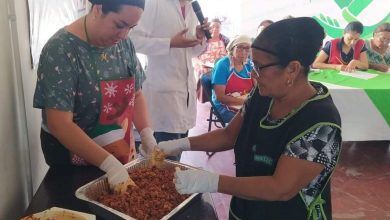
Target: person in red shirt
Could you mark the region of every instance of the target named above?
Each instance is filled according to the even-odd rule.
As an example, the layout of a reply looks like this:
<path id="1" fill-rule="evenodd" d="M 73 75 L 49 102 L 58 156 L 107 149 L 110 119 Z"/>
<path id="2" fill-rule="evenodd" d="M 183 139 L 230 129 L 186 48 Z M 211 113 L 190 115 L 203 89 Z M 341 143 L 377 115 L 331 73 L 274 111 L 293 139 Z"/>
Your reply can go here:
<path id="1" fill-rule="evenodd" d="M 315 60 L 312 65 L 313 68 L 326 69 L 333 69 L 341 71 L 345 71 L 350 72 L 356 69 L 368 69 L 368 61 L 365 44 L 363 40 L 360 37 L 363 31 L 363 24 L 357 21 L 348 24 L 344 30 L 343 38 L 337 38 L 327 42 Z"/>
<path id="2" fill-rule="evenodd" d="M 207 40 L 207 47 L 205 51 L 200 55 L 194 59 L 194 70 L 197 81 L 197 97 L 200 102 L 204 103 L 209 101 L 209 97 L 203 93 L 203 89 L 200 82 L 200 76 L 205 73 L 210 73 L 213 68 L 216 61 L 227 54 L 226 46 L 229 42 L 229 38 L 224 35 L 220 33 L 222 22 L 217 18 L 211 19 L 210 25 L 211 39 Z"/>
<path id="3" fill-rule="evenodd" d="M 248 36 L 242 35 L 238 35 L 227 45 L 228 55 L 222 58 L 215 64 L 215 68 L 211 76 L 213 88 L 212 91 L 212 101 L 216 109 L 220 114 L 225 123 L 229 123 L 243 103 L 244 103 L 246 95 L 250 92 L 253 87 L 253 81 L 250 74 L 252 68 L 249 56 L 251 49 L 251 40 Z"/>

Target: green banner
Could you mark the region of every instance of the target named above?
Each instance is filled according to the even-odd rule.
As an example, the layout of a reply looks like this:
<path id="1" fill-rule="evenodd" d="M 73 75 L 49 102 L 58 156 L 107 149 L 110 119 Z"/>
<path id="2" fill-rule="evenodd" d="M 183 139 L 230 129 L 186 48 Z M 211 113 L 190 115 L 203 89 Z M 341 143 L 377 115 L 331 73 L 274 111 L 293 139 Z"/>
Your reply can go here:
<path id="1" fill-rule="evenodd" d="M 353 21 L 359 21 L 366 24 L 367 20 L 367 16 L 360 16 L 362 12 L 367 11 L 366 13 L 374 13 L 376 12 L 369 7 L 373 2 L 375 0 L 334 0 L 334 1 L 340 9 L 341 16 L 335 18 L 327 15 L 326 10 L 318 15 L 312 17 L 317 20 L 325 30 L 328 35 L 333 38 L 339 38 L 343 36 L 345 25 L 341 26 L 340 27 L 340 23 L 345 23 L 347 24 Z M 383 14 L 379 19 L 376 19 L 368 25 L 364 25 L 364 29 L 362 35 L 361 33 L 361 38 L 367 39 L 372 37 L 373 32 L 377 26 L 381 24 L 386 22 L 390 22 L 390 14 L 388 11 L 387 14 Z M 358 18 L 366 18 L 362 20 Z"/>
<path id="2" fill-rule="evenodd" d="M 364 90 L 370 99 L 382 115 L 389 126 L 390 126 L 390 74 L 382 73 L 372 70 L 368 70 L 367 73 L 379 74 L 375 78 L 367 79 L 361 79 L 350 76 L 343 75 L 339 74 L 339 71 L 333 70 L 321 70 L 318 72 L 310 72 L 309 76 L 309 80 L 327 83 L 355 88 L 362 89 Z"/>

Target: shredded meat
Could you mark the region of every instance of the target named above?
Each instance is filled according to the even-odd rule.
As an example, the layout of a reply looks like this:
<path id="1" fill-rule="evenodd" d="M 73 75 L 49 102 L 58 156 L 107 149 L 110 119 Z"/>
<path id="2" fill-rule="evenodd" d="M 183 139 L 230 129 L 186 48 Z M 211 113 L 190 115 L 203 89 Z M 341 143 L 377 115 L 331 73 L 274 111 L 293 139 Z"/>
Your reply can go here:
<path id="1" fill-rule="evenodd" d="M 177 193 L 173 182 L 174 168 L 161 169 L 154 167 L 141 168 L 130 171 L 129 174 L 138 187 L 130 186 L 126 189 L 128 190 L 122 194 L 115 194 L 105 193 L 98 198 L 97 201 L 105 205 L 137 219 L 146 220 L 160 219 L 169 213 L 173 209 L 185 200 L 190 195 L 181 195 Z"/>

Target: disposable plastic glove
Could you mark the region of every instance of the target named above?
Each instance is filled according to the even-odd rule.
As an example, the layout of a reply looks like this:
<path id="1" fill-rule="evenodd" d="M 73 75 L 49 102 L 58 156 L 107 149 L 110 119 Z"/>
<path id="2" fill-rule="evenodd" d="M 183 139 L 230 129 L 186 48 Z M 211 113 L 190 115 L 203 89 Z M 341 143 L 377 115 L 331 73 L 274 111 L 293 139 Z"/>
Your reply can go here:
<path id="1" fill-rule="evenodd" d="M 142 129 L 142 131 L 140 133 L 141 142 L 140 151 L 141 155 L 145 157 L 150 156 L 150 155 L 155 147 L 157 146 L 157 143 L 153 135 L 154 133 L 154 131 L 149 127 Z"/>
<path id="2" fill-rule="evenodd" d="M 174 181 L 176 189 L 180 194 L 202 193 L 207 192 L 217 192 L 218 190 L 219 175 L 211 172 L 200 170 L 187 170 L 183 171 L 176 171 Z"/>
<path id="3" fill-rule="evenodd" d="M 121 193 L 125 191 L 126 191 L 128 185 L 134 185 L 135 187 L 135 184 L 131 179 L 126 169 L 114 156 L 110 154 L 101 164 L 99 167 L 102 170 L 106 172 L 108 178 L 108 182 L 111 190 L 116 193 Z"/>
<path id="4" fill-rule="evenodd" d="M 163 151 L 165 155 L 170 156 L 175 156 L 179 155 L 182 151 L 185 151 L 190 150 L 190 143 L 188 138 L 181 138 L 183 139 L 179 139 L 173 140 L 160 142 L 157 146 L 157 148 Z"/>

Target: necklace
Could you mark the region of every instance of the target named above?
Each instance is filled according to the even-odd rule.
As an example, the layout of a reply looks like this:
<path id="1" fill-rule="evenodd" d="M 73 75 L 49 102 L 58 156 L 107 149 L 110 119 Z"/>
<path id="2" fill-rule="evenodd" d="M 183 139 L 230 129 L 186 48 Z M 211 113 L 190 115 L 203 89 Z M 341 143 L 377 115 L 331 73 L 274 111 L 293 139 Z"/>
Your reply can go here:
<path id="1" fill-rule="evenodd" d="M 84 18 L 84 29 L 86 37 L 87 44 L 88 43 L 90 43 L 89 35 L 88 35 L 86 23 L 87 17 L 86 15 Z"/>
<path id="2" fill-rule="evenodd" d="M 84 29 L 86 37 L 86 39 L 87 43 L 91 44 L 90 41 L 90 40 L 87 30 L 86 22 L 87 16 L 85 16 L 84 19 Z M 100 60 L 103 61 L 109 62 L 108 61 L 108 55 L 103 51 L 100 56 Z"/>

